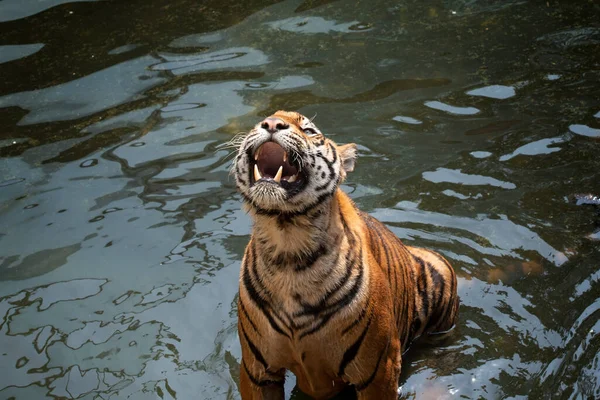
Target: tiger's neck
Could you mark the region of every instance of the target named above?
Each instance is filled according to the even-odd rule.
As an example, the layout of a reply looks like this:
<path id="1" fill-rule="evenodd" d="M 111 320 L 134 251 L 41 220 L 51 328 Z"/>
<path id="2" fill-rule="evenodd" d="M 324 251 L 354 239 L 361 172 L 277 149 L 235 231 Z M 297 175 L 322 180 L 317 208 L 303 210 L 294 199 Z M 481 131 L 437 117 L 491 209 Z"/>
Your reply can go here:
<path id="1" fill-rule="evenodd" d="M 343 231 L 340 214 L 340 207 L 354 207 L 345 193 L 338 189 L 333 197 L 308 214 L 285 219 L 275 216 L 255 215 L 252 237 L 256 245 L 262 252 L 266 252 L 275 263 L 282 262 L 294 263 L 294 259 L 301 263 L 310 263 L 311 259 L 329 252 L 331 248 L 339 244 Z M 296 268 L 302 268 L 307 266 L 297 265 Z"/>

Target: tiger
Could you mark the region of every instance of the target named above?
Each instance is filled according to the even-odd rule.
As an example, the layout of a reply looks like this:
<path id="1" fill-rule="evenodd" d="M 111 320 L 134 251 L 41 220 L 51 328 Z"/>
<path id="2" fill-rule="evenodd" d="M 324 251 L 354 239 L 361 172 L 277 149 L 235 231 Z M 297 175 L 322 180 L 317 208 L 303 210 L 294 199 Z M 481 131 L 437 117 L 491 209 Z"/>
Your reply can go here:
<path id="1" fill-rule="evenodd" d="M 459 304 L 455 272 L 447 260 L 435 251 L 405 245 L 382 223 L 359 209 L 340 186 L 349 172 L 354 170 L 358 149 L 354 143 L 338 145 L 323 134 L 310 119 L 297 112 L 278 111 L 263 120 L 241 138 L 232 167 L 232 173 L 246 211 L 252 219 L 251 237 L 245 249 L 240 270 L 238 302 L 238 334 L 241 346 L 239 389 L 242 400 L 284 399 L 284 383 L 286 371 L 292 372 L 301 391 L 315 399 L 330 399 L 344 390 L 352 390 L 359 400 L 397 399 L 402 355 L 412 341 L 423 334 L 449 331 L 456 323 Z"/>

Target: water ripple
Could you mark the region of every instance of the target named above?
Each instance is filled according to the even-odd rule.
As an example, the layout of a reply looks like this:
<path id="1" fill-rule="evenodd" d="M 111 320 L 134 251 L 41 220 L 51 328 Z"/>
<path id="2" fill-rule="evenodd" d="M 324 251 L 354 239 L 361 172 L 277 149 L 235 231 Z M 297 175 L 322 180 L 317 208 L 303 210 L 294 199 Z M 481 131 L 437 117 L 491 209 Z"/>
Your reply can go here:
<path id="1" fill-rule="evenodd" d="M 428 171 L 423 173 L 423 178 L 434 183 L 439 183 L 443 182 L 454 183 L 462 185 L 472 185 L 476 186 L 481 185 L 488 185 L 506 189 L 515 189 L 516 185 L 510 182 L 501 181 L 494 178 L 480 175 L 466 174 L 458 170 L 454 170 L 440 167 L 435 170 L 437 171 Z"/>
<path id="2" fill-rule="evenodd" d="M 526 227 L 516 224 L 503 215 L 500 215 L 500 219 L 494 219 L 483 215 L 476 219 L 472 218 L 453 216 L 429 211 L 419 210 L 412 205 L 403 202 L 390 209 L 377 209 L 373 211 L 372 215 L 384 222 L 394 224 L 394 231 L 401 237 L 405 237 L 397 224 L 414 223 L 422 224 L 432 227 L 443 227 L 452 231 L 463 230 L 486 239 L 490 246 L 483 246 L 466 238 L 464 234 L 449 235 L 445 234 L 436 234 L 441 238 L 447 238 L 464 243 L 481 253 L 503 255 L 511 257 L 520 258 L 515 251 L 533 250 L 557 266 L 564 264 L 568 260 L 564 254 L 551 246 L 536 233 Z"/>

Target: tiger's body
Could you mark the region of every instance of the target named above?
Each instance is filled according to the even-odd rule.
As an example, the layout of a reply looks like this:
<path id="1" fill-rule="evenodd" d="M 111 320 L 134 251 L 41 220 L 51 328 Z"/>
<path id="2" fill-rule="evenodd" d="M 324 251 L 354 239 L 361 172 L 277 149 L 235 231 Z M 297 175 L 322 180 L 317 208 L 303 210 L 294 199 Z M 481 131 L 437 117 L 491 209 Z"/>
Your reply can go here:
<path id="1" fill-rule="evenodd" d="M 429 250 L 406 246 L 380 222 L 359 210 L 338 185 L 354 167 L 355 145 L 338 146 L 324 137 L 307 118 L 299 114 L 279 111 L 252 130 L 241 145 L 234 167 L 237 185 L 254 220 L 252 235 L 242 262 L 238 308 L 238 327 L 242 351 L 240 386 L 242 399 L 284 399 L 283 384 L 286 369 L 293 372 L 302 391 L 318 400 L 331 398 L 349 384 L 354 385 L 359 399 L 396 399 L 402 352 L 413 339 L 424 333 L 446 331 L 454 325 L 458 311 L 455 274 L 448 262 L 440 255 Z"/>

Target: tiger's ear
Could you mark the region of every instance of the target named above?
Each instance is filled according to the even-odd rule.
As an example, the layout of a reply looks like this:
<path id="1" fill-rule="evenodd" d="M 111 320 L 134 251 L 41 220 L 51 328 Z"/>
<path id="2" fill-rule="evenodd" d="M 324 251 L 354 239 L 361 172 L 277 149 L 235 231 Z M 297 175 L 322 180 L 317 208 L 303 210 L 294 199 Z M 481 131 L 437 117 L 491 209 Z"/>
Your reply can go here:
<path id="1" fill-rule="evenodd" d="M 342 168 L 345 173 L 351 172 L 354 170 L 356 155 L 357 157 L 357 146 L 353 142 L 349 144 L 342 145 L 338 147 L 338 151 L 341 161 Z"/>

